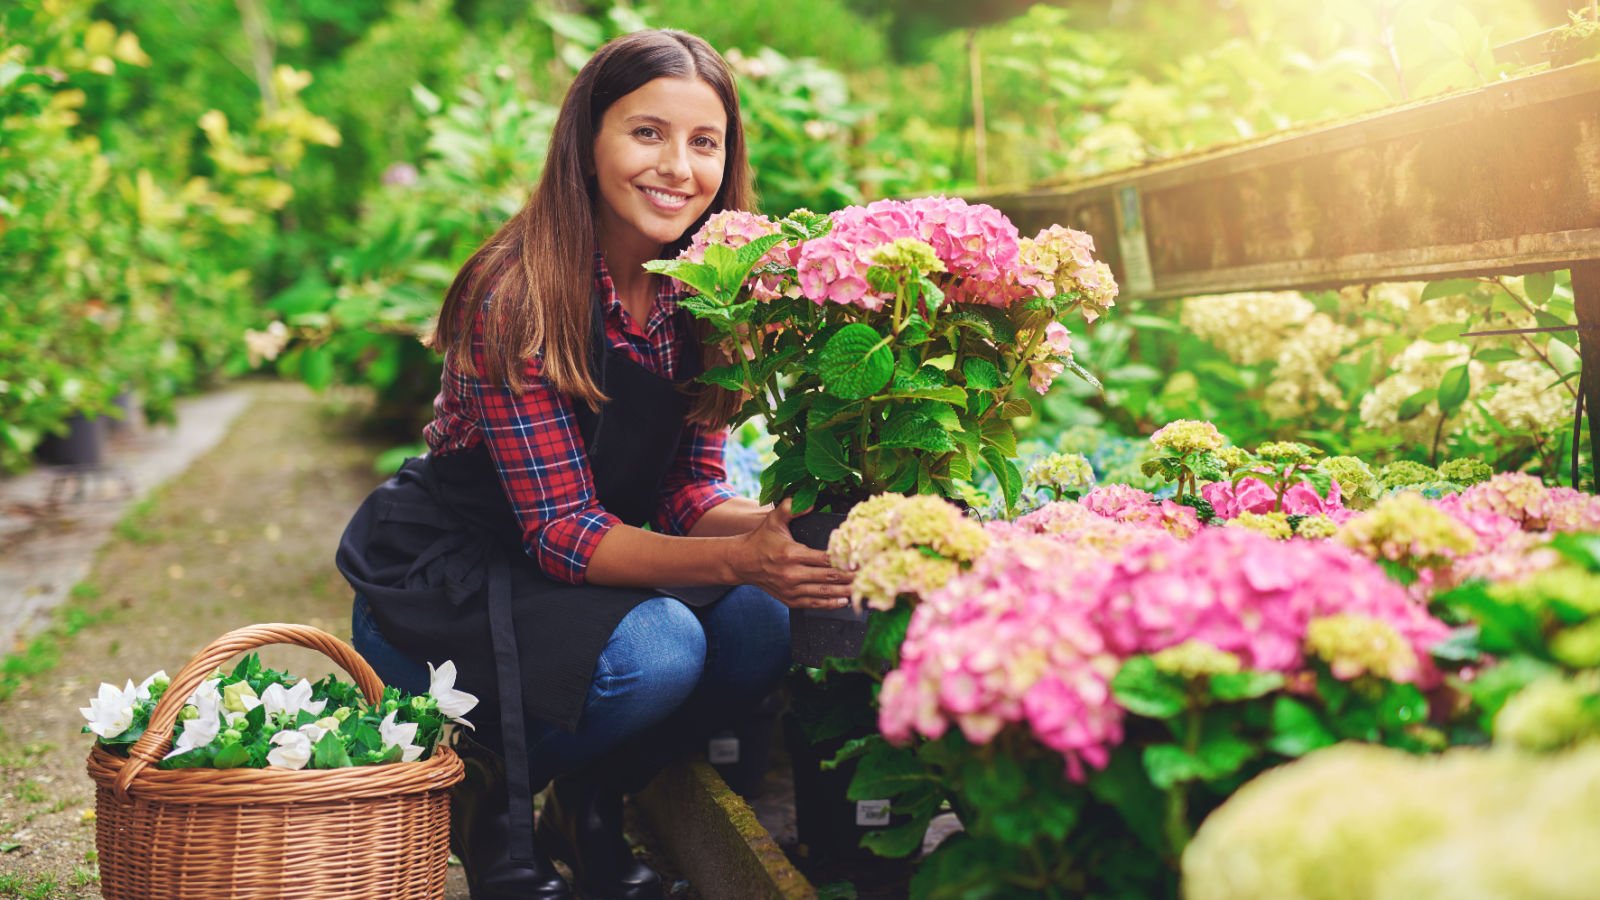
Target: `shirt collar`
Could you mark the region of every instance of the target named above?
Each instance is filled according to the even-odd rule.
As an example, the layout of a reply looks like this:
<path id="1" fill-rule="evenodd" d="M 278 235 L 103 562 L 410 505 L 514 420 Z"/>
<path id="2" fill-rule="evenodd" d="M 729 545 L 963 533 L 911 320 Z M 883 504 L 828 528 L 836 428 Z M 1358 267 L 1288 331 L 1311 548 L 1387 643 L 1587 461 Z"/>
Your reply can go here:
<path id="1" fill-rule="evenodd" d="M 620 324 L 629 321 L 629 317 L 618 295 L 602 252 L 597 249 L 594 254 L 594 289 L 600 299 L 606 315 Z M 644 325 L 644 334 L 652 334 L 676 312 L 683 293 L 680 283 L 673 279 L 662 276 L 658 278 L 658 288 L 648 321 Z"/>

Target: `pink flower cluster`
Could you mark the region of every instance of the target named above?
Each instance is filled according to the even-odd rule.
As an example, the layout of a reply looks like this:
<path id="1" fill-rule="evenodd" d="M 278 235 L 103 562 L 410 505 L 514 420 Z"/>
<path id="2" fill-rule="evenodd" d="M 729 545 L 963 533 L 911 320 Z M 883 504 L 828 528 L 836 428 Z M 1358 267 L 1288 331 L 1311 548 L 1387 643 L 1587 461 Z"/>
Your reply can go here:
<path id="1" fill-rule="evenodd" d="M 1509 519 L 1526 531 L 1600 531 L 1600 498 L 1565 487 L 1547 488 L 1537 477 L 1523 473 L 1512 472 L 1499 474 L 1460 493 L 1440 501 L 1441 507 L 1454 513 L 1477 514 L 1490 513 Z"/>
<path id="2" fill-rule="evenodd" d="M 753 213 L 734 210 L 725 210 L 712 215 L 693 237 L 689 246 L 680 254 L 678 258 L 698 263 L 704 261 L 706 246 L 715 243 L 737 249 L 760 237 L 779 233 L 779 225 L 766 217 Z M 757 276 L 752 285 L 751 296 L 756 300 L 771 301 L 783 295 L 785 277 L 781 274 L 768 272 Z M 786 267 L 793 266 L 798 250 L 780 242 L 766 253 L 758 264 L 757 269 L 770 265 Z"/>
<path id="3" fill-rule="evenodd" d="M 1245 512 L 1261 514 L 1274 511 L 1277 498 L 1273 488 L 1260 478 L 1246 477 L 1236 483 L 1213 482 L 1200 486 L 1201 497 L 1211 504 L 1217 517 L 1223 519 L 1232 519 Z M 1339 523 L 1348 520 L 1354 513 L 1343 506 L 1340 488 L 1337 481 L 1331 481 L 1327 497 L 1321 496 L 1313 486 L 1302 481 L 1285 491 L 1281 511 L 1287 515 L 1325 515 Z"/>
<path id="4" fill-rule="evenodd" d="M 873 253 L 880 246 L 905 237 L 929 244 L 948 271 L 947 298 L 954 302 L 981 302 L 1002 307 L 1027 294 L 1013 279 L 1019 252 L 1017 228 L 997 209 L 983 204 L 968 204 L 959 198 L 931 197 L 907 201 L 880 200 L 863 207 L 848 207 L 831 214 L 832 228 L 827 235 L 806 242 L 800 250 L 797 267 L 801 290 L 806 297 L 818 303 L 833 302 L 877 311 L 893 296 L 872 290 L 866 278 Z"/>
<path id="5" fill-rule="evenodd" d="M 1053 224 L 1033 237 L 1021 241 L 1019 284 L 1046 297 L 1074 293 L 1079 296 L 1085 321 L 1092 322 L 1113 305 L 1119 289 L 1108 265 L 1094 258 L 1094 239 L 1089 233 Z"/>
<path id="6" fill-rule="evenodd" d="M 880 697 L 880 729 L 889 740 L 903 743 L 915 734 L 938 739 L 953 723 L 973 743 L 986 743 L 1006 725 L 1020 725 L 1064 757 L 1069 777 L 1082 780 L 1087 766 L 1102 767 L 1122 738 L 1124 710 L 1113 699 L 1109 682 L 1127 658 L 1195 642 L 1235 655 L 1246 668 L 1291 673 L 1306 670 L 1306 635 L 1311 622 L 1333 616 L 1365 617 L 1387 625 L 1413 649 L 1420 665 L 1410 673 L 1425 684 L 1438 678 L 1426 651 L 1449 632 L 1370 561 L 1330 542 L 1278 542 L 1244 529 L 1211 528 L 1186 541 L 1155 531 L 1106 560 L 1069 543 L 1014 533 L 985 554 L 970 571 L 928 595 L 913 614 L 899 667 L 886 677 Z"/>
<path id="7" fill-rule="evenodd" d="M 1177 537 L 1186 538 L 1200 532 L 1201 526 L 1194 509 L 1168 500 L 1157 501 L 1151 493 L 1123 484 L 1111 484 L 1095 488 L 1080 501 L 1090 511 L 1117 521 L 1163 528 Z"/>

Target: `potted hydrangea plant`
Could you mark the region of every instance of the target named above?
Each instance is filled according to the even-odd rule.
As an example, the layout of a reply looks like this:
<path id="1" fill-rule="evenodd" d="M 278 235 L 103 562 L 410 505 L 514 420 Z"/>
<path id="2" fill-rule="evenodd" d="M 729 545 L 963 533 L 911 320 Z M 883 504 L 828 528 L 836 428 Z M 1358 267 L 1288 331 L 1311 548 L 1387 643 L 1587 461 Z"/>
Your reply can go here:
<path id="1" fill-rule="evenodd" d="M 1024 385 L 1041 394 L 1067 370 L 1098 385 L 1073 359 L 1067 317 L 1075 313 L 1091 322 L 1113 305 L 1117 287 L 1108 266 L 1094 258 L 1092 237 L 1057 225 L 1025 239 L 998 209 L 953 198 L 933 197 L 906 201 L 884 200 L 822 216 L 801 209 L 779 221 L 734 210 L 713 215 L 678 259 L 647 263 L 647 269 L 676 278 L 695 293 L 683 305 L 709 326 L 709 337 L 728 362 L 704 373 L 701 380 L 740 392 L 747 398 L 732 424 L 759 418 L 775 440 L 776 459 L 761 475 L 761 501 L 791 498 L 796 512 L 812 512 L 794 521 L 795 538 L 820 548 L 851 506 L 881 492 L 960 497 L 979 471 L 993 472 L 1007 505 L 1015 504 L 1023 488 L 1012 420 L 1031 414 L 1031 403 L 1019 394 Z M 847 611 L 797 617 L 796 659 L 815 665 L 803 620 L 846 617 L 858 646 L 864 613 Z"/>

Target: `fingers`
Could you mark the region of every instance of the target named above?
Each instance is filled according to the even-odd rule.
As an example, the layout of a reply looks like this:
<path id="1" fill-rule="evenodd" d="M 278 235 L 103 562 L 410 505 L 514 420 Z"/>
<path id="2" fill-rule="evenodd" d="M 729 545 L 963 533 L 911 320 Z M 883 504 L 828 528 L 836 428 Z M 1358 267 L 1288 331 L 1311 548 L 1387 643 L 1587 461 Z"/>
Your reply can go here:
<path id="1" fill-rule="evenodd" d="M 814 609 L 839 609 L 847 606 L 851 603 L 848 597 L 844 597 L 808 594 L 799 594 L 779 598 L 789 608 Z"/>

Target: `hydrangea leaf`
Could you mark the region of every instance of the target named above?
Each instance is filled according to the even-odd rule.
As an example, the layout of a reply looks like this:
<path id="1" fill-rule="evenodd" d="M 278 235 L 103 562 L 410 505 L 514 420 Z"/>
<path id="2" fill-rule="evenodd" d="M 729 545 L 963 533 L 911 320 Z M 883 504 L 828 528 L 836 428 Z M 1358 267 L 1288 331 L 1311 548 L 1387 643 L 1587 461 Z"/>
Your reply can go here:
<path id="1" fill-rule="evenodd" d="M 1158 671 L 1150 656 L 1139 655 L 1126 661 L 1113 678 L 1111 685 L 1114 697 L 1119 704 L 1133 713 L 1153 718 L 1166 719 L 1181 713 L 1187 705 L 1187 696 L 1181 678 Z"/>
<path id="2" fill-rule="evenodd" d="M 877 446 L 885 448 L 897 448 L 919 450 L 934 453 L 944 453 L 956 450 L 957 446 L 945 426 L 918 411 L 904 411 L 895 416 L 885 425 L 880 433 Z"/>
<path id="3" fill-rule="evenodd" d="M 835 483 L 846 481 L 853 473 L 840 440 L 829 431 L 819 430 L 807 435 L 804 456 L 806 467 L 810 474 L 825 483 Z"/>
<path id="4" fill-rule="evenodd" d="M 1284 683 L 1283 675 L 1275 672 L 1245 671 L 1234 673 L 1220 673 L 1209 676 L 1209 686 L 1212 697 L 1223 702 L 1228 702 L 1251 699 L 1262 696 L 1280 688 Z"/>
<path id="5" fill-rule="evenodd" d="M 1270 749 L 1285 756 L 1298 757 L 1317 749 L 1332 745 L 1335 741 L 1334 735 L 1323 723 L 1315 711 L 1302 703 L 1287 697 L 1278 697 L 1272 709 L 1272 735 L 1267 742 Z"/>
<path id="6" fill-rule="evenodd" d="M 994 363 L 986 359 L 978 358 L 970 358 L 963 363 L 962 370 L 969 388 L 983 390 L 990 390 L 1000 388 L 1001 380 L 999 369 Z"/>
<path id="7" fill-rule="evenodd" d="M 1463 364 L 1449 369 L 1442 377 L 1438 389 L 1437 400 L 1442 411 L 1448 414 L 1460 408 L 1470 394 L 1471 384 L 1469 365 Z"/>
<path id="8" fill-rule="evenodd" d="M 860 323 L 851 323 L 838 331 L 824 346 L 817 362 L 824 388 L 835 397 L 848 400 L 859 400 L 870 396 L 888 384 L 894 372 L 894 359 L 886 341 L 870 326 Z"/>
<path id="9" fill-rule="evenodd" d="M 1165 790 L 1177 784 L 1203 779 L 1204 767 L 1195 756 L 1182 748 L 1172 744 L 1157 744 L 1145 747 L 1142 758 L 1145 769 L 1152 783 L 1158 788 Z"/>

